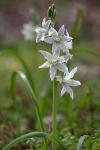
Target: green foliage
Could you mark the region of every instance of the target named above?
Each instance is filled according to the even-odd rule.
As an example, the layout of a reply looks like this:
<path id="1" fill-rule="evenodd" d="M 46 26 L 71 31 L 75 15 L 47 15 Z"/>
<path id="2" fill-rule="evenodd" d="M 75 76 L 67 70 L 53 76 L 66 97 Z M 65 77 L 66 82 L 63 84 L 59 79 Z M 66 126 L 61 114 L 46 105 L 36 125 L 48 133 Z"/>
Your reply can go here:
<path id="1" fill-rule="evenodd" d="M 83 10 L 81 8 L 77 11 L 77 15 L 73 24 L 71 31 L 71 35 L 76 42 L 76 40 L 78 31 L 81 26 L 83 19 Z"/>
<path id="2" fill-rule="evenodd" d="M 90 121 L 91 121 L 91 117 L 89 116 L 93 115 L 93 123 L 94 121 L 93 127 L 98 128 L 100 124 L 99 118 L 100 104 L 98 100 L 99 98 L 99 90 L 100 86 L 99 85 L 100 81 L 98 77 L 84 76 L 83 77 L 79 76 L 82 82 L 82 88 L 76 91 L 75 101 L 72 102 L 68 95 L 64 96 L 63 100 L 58 100 L 58 112 L 63 116 L 61 121 L 56 123 L 58 127 L 57 131 L 59 136 L 55 139 L 52 135 L 48 135 L 48 134 L 44 132 L 43 120 L 42 120 L 44 116 L 48 115 L 51 111 L 51 95 L 52 91 L 51 89 L 51 85 L 49 81 L 46 77 L 46 70 L 43 75 L 42 72 L 37 70 L 33 71 L 33 66 L 37 68 L 41 61 L 41 60 L 37 54 L 37 49 L 33 50 L 32 44 L 26 44 L 21 41 L 19 41 L 14 45 L 8 42 L 8 45 L 4 47 L 0 54 L 1 58 L 6 58 L 4 59 L 0 59 L 0 65 L 1 63 L 0 72 L 0 78 L 1 104 L 0 102 L 1 114 L 2 117 L 2 111 L 5 116 L 9 115 L 8 120 L 5 119 L 7 123 L 10 119 L 11 124 L 16 124 L 18 129 L 20 125 L 19 119 L 22 119 L 19 109 L 19 105 L 18 100 L 16 96 L 16 90 L 18 89 L 17 84 L 16 78 L 18 75 L 21 79 L 19 84 L 19 88 L 24 82 L 25 91 L 26 89 L 29 96 L 35 106 L 38 122 L 39 120 L 38 127 L 40 124 L 40 130 L 43 132 L 32 132 L 24 135 L 24 130 L 22 136 L 12 141 L 13 136 L 11 139 L 12 140 L 3 150 L 7 149 L 14 146 L 19 143 L 28 140 L 29 144 L 34 146 L 34 142 L 36 142 L 35 138 L 45 137 L 48 141 L 56 143 L 58 147 L 62 150 L 76 150 L 74 149 L 80 150 L 84 149 L 89 150 L 100 150 L 100 130 L 96 130 L 93 128 L 93 133 L 92 133 Z M 81 42 L 79 46 L 76 43 L 76 39 L 78 31 L 81 26 L 83 19 L 83 10 L 79 8 L 74 24 L 72 25 L 71 36 L 75 39 L 74 48 L 72 52 L 76 55 L 75 62 L 85 62 L 89 68 L 88 63 L 92 64 L 100 60 L 100 54 L 93 49 L 86 43 Z M 11 58 L 13 58 L 13 63 L 17 62 L 18 70 L 23 70 L 23 72 L 16 70 L 13 74 L 11 80 L 11 93 L 13 105 L 10 102 L 10 98 L 7 94 L 9 91 L 7 86 L 9 83 L 4 82 L 7 77 L 17 68 L 14 68 L 9 71 L 4 71 L 6 67 L 5 62 L 9 63 Z M 48 17 L 53 21 L 55 20 L 56 12 L 54 4 L 49 7 L 48 13 Z M 12 118 L 14 112 L 18 115 L 16 122 L 15 123 Z M 91 114 L 91 107 L 90 102 L 91 96 L 93 101 L 93 113 Z M 30 112 L 32 107 L 32 114 L 33 112 L 33 105 L 27 112 L 23 112 L 23 116 Z M 4 123 L 5 123 L 3 118 L 0 122 L 1 123 L 0 128 L 2 127 Z M 4 113 L 4 103 L 6 103 L 7 107 Z M 43 48 L 43 44 L 39 44 L 39 48 Z M 0 144 L 4 144 L 6 140 L 2 140 Z M 48 124 L 46 129 L 51 130 Z M 63 125 L 68 127 L 63 129 Z M 11 109 L 13 106 L 14 110 L 12 112 Z M 26 96 L 26 92 L 22 95 Z M 16 135 L 20 135 L 19 131 Z M 36 118 L 34 114 L 34 121 Z M 33 14 L 33 20 L 34 18 L 34 11 Z M 83 86 L 86 85 L 87 89 Z M 25 106 L 21 103 L 22 107 Z M 33 47 L 36 47 L 35 43 Z M 23 53 L 23 58 L 21 54 L 21 53 Z M 89 91 L 91 86 L 91 92 Z M 48 48 L 47 45 L 44 46 Z M 30 120 L 31 118 L 33 116 L 30 116 Z M 80 139 L 78 138 L 82 135 Z M 38 148 L 38 143 L 36 145 Z M 42 145 L 40 142 L 40 146 Z M 58 93 L 59 95 L 59 88 Z M 78 141 L 79 139 L 79 144 Z"/>
<path id="3" fill-rule="evenodd" d="M 48 134 L 40 132 L 32 132 L 27 134 L 26 134 L 19 137 L 12 141 L 3 148 L 2 150 L 8 150 L 13 147 L 17 144 L 22 142 L 30 138 L 35 137 L 40 137 L 38 138 L 43 137 L 44 137 L 48 135 Z"/>

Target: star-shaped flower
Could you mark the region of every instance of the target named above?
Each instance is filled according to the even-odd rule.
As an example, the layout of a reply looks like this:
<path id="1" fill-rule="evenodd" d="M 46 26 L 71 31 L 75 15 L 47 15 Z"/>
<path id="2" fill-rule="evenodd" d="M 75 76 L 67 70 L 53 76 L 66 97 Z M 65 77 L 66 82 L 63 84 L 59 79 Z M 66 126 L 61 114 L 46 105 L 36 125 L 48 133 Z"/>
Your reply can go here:
<path id="1" fill-rule="evenodd" d="M 25 40 L 34 40 L 34 36 L 35 32 L 34 30 L 35 26 L 34 28 L 31 22 L 28 23 L 25 23 L 23 26 L 23 28 L 21 32 L 24 36 Z"/>
<path id="2" fill-rule="evenodd" d="M 73 91 L 71 87 L 69 86 L 80 86 L 81 85 L 80 81 L 78 81 L 71 79 L 75 76 L 74 75 L 77 71 L 77 67 L 74 68 L 70 71 L 72 72 L 66 72 L 66 75 L 64 77 L 60 76 L 57 76 L 57 81 L 59 81 L 60 82 L 62 86 L 61 95 L 62 97 L 67 91 L 69 93 L 71 98 L 73 99 L 74 95 L 73 97 Z"/>
<path id="3" fill-rule="evenodd" d="M 45 37 L 48 36 L 48 32 L 50 27 L 51 21 L 51 20 L 46 21 L 46 18 L 44 18 L 42 22 L 42 27 L 38 27 L 35 29 L 36 35 L 37 33 L 36 40 L 37 43 L 41 41 L 44 41 Z"/>
<path id="4" fill-rule="evenodd" d="M 65 35 L 65 29 L 64 25 L 62 25 L 58 32 L 52 27 L 50 29 L 48 34 L 50 35 L 44 39 L 46 40 L 43 40 L 47 43 L 52 44 L 52 51 L 55 52 L 60 52 L 58 51 L 63 50 L 63 52 L 65 52 L 69 50 L 70 49 L 72 49 L 72 39 L 69 35 L 67 31 Z"/>
<path id="5" fill-rule="evenodd" d="M 55 77 L 57 69 L 58 70 L 64 73 L 64 74 L 68 72 L 68 69 L 65 64 L 69 59 L 69 57 L 65 55 L 64 56 L 60 56 L 56 53 L 51 54 L 51 53 L 44 51 L 40 51 L 40 52 L 44 57 L 47 61 L 43 64 L 40 66 L 38 67 L 41 68 L 50 68 L 50 77 L 52 81 Z"/>

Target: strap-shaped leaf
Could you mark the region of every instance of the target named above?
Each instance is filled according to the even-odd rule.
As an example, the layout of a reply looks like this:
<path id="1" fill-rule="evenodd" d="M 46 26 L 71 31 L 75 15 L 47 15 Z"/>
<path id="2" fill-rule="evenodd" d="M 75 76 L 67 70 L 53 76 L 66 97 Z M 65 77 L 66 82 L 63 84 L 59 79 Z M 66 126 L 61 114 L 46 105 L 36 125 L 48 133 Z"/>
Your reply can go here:
<path id="1" fill-rule="evenodd" d="M 71 32 L 71 35 L 73 38 L 75 40 L 77 36 L 77 33 L 81 25 L 83 18 L 83 11 L 80 7 L 80 9 L 78 9 L 76 18 L 73 24 Z"/>
<path id="2" fill-rule="evenodd" d="M 16 107 L 16 100 L 17 102 L 16 97 L 16 77 L 19 76 L 22 80 L 24 82 L 25 86 L 26 89 L 29 94 L 32 101 L 35 105 L 35 107 L 37 118 L 38 119 L 40 128 L 42 132 L 44 132 L 44 128 L 42 119 L 39 106 L 37 98 L 34 91 L 33 90 L 30 83 L 27 78 L 25 74 L 23 72 L 19 71 L 15 72 L 13 72 L 11 80 L 11 94 L 13 101 L 15 105 L 15 109 Z M 48 145 L 46 143 L 46 139 L 44 139 L 45 145 Z"/>
<path id="3" fill-rule="evenodd" d="M 8 150 L 13 147 L 17 145 L 17 144 L 22 142 L 28 139 L 33 137 L 37 137 L 42 138 L 40 137 L 45 137 L 49 134 L 42 132 L 30 132 L 32 133 L 25 134 L 15 139 L 5 146 L 2 150 Z"/>
<path id="4" fill-rule="evenodd" d="M 15 104 L 16 102 L 16 77 L 19 76 L 21 78 L 25 85 L 25 87 L 31 98 L 33 103 L 35 104 L 36 112 L 37 112 L 37 116 L 41 125 L 41 130 L 44 131 L 43 123 L 42 120 L 40 112 L 39 106 L 36 95 L 35 94 L 35 93 L 32 88 L 26 76 L 23 72 L 19 71 L 15 71 L 17 72 L 13 72 L 11 79 L 11 95 L 14 102 Z"/>
<path id="5" fill-rule="evenodd" d="M 82 150 L 83 144 L 85 142 L 88 140 L 90 141 L 90 136 L 88 135 L 83 135 L 85 136 L 81 136 L 79 140 L 78 147 L 77 145 L 77 150 Z M 88 149 L 86 150 L 91 150 L 89 146 L 88 145 Z"/>
<path id="6" fill-rule="evenodd" d="M 19 61 L 23 68 L 29 81 L 31 85 L 33 90 L 36 92 L 35 87 L 35 85 L 33 75 L 32 76 L 29 68 L 27 64 L 23 58 L 20 54 L 17 49 L 9 48 L 11 49 L 7 48 L 4 48 L 6 49 L 1 50 L 0 55 L 6 54 L 11 55 L 17 59 Z"/>

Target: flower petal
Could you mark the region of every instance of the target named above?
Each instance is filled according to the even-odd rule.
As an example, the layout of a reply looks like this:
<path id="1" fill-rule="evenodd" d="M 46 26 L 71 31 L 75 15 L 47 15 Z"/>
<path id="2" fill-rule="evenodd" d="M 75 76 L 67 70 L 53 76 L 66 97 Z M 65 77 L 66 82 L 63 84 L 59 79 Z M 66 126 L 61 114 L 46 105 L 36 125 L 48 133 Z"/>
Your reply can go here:
<path id="1" fill-rule="evenodd" d="M 36 43 L 40 42 L 42 37 L 42 35 L 38 33 L 36 37 Z"/>
<path id="2" fill-rule="evenodd" d="M 64 51 L 62 52 L 67 52 L 69 49 L 66 43 L 64 42 L 62 42 L 60 46 L 62 48 L 60 49 Z"/>
<path id="3" fill-rule="evenodd" d="M 57 81 L 61 83 L 62 81 L 62 76 L 56 76 Z"/>
<path id="4" fill-rule="evenodd" d="M 52 58 L 52 56 L 49 52 L 40 50 L 40 52 L 44 57 L 46 59 L 50 61 Z"/>
<path id="5" fill-rule="evenodd" d="M 56 67 L 52 65 L 51 64 L 50 71 L 50 77 L 52 81 L 55 77 L 56 73 Z"/>
<path id="6" fill-rule="evenodd" d="M 44 18 L 42 22 L 42 27 L 46 29 L 47 30 L 48 30 L 51 22 L 51 20 L 46 21 L 46 18 Z"/>
<path id="7" fill-rule="evenodd" d="M 64 25 L 62 25 L 58 32 L 59 37 L 60 36 L 64 36 L 65 30 L 65 29 Z"/>
<path id="8" fill-rule="evenodd" d="M 48 20 L 44 26 L 45 29 L 48 30 L 49 30 L 50 24 L 51 24 L 51 20 Z"/>
<path id="9" fill-rule="evenodd" d="M 59 59 L 59 62 L 62 63 L 67 62 L 69 60 L 69 56 L 65 56 L 67 55 L 63 56 L 62 55 Z"/>
<path id="10" fill-rule="evenodd" d="M 50 65 L 47 61 L 40 66 L 38 67 L 41 68 L 49 68 L 50 66 Z"/>
<path id="11" fill-rule="evenodd" d="M 54 42 L 52 46 L 52 51 L 55 52 L 59 52 L 61 50 L 60 45 L 59 43 Z"/>
<path id="12" fill-rule="evenodd" d="M 72 49 L 72 40 L 69 42 L 67 42 L 68 49 Z"/>
<path id="13" fill-rule="evenodd" d="M 64 85 L 61 91 L 61 95 L 62 97 L 65 93 L 66 91 L 66 87 L 65 89 Z"/>
<path id="14" fill-rule="evenodd" d="M 47 44 L 52 44 L 53 40 L 52 41 L 52 37 L 45 37 L 44 42 L 49 43 Z"/>
<path id="15" fill-rule="evenodd" d="M 80 81 L 72 80 L 71 79 L 66 82 L 70 85 L 68 86 L 80 86 L 81 85 Z"/>
<path id="16" fill-rule="evenodd" d="M 52 27 L 51 27 L 48 33 L 49 36 L 54 36 L 52 37 L 58 36 L 58 32 Z"/>
<path id="17" fill-rule="evenodd" d="M 64 80 L 68 80 L 74 77 L 74 75 L 77 71 L 77 67 L 74 67 L 69 74 L 65 76 Z"/>
<path id="18" fill-rule="evenodd" d="M 65 73 L 66 75 L 68 73 L 68 69 L 65 64 L 58 63 L 56 67 L 57 67 L 58 70 Z"/>
<path id="19" fill-rule="evenodd" d="M 72 88 L 66 85 L 64 85 L 64 89 L 65 88 L 67 93 L 69 93 L 71 98 L 73 99 L 74 95 L 73 97 L 73 92 Z"/>
<path id="20" fill-rule="evenodd" d="M 40 27 L 36 27 L 35 30 L 36 33 L 39 33 L 42 32 L 40 33 L 44 32 L 44 29 Z"/>
<path id="21" fill-rule="evenodd" d="M 42 27 L 44 27 L 46 23 L 46 18 L 44 18 L 42 22 Z"/>

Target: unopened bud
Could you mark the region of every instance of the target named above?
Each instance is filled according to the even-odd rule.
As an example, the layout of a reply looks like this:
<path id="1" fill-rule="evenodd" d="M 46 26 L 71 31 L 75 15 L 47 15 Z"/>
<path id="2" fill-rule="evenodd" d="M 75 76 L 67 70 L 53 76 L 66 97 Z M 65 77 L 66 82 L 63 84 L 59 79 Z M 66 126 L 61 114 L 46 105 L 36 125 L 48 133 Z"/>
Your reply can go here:
<path id="1" fill-rule="evenodd" d="M 55 22 L 56 12 L 55 5 L 53 3 L 50 7 L 49 5 L 47 16 L 48 14 L 48 18 L 54 23 Z"/>

